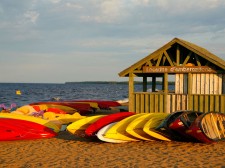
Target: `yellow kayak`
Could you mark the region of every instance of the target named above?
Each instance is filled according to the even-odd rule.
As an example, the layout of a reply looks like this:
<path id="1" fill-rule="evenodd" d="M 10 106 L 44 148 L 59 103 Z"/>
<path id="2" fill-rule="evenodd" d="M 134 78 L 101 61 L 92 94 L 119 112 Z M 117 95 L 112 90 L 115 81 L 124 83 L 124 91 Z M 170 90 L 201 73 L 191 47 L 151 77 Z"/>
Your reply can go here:
<path id="1" fill-rule="evenodd" d="M 22 106 L 16 109 L 17 110 L 12 112 L 20 114 L 19 113 L 21 114 L 28 115 L 34 112 L 38 112 L 31 106 L 29 105 L 26 105 Z"/>
<path id="2" fill-rule="evenodd" d="M 78 113 L 77 112 L 73 114 L 57 114 L 53 112 L 45 112 L 43 115 L 43 119 L 52 121 L 57 120 L 61 122 L 63 124 L 68 124 L 84 118 L 86 118 L 86 116 L 82 116 Z"/>
<path id="3" fill-rule="evenodd" d="M 17 119 L 29 121 L 37 123 L 45 126 L 51 129 L 55 132 L 59 132 L 60 130 L 60 129 L 57 125 L 50 121 L 42 119 L 43 118 L 39 118 L 31 116 L 18 114 L 6 113 L 0 113 L 0 118 L 8 118 Z"/>
<path id="4" fill-rule="evenodd" d="M 92 116 L 84 118 L 74 122 L 67 126 L 67 131 L 71 133 L 72 134 L 77 135 L 83 137 L 85 137 L 85 131 L 88 126 L 104 116 L 106 115 L 98 115 L 96 116 Z"/>
<path id="5" fill-rule="evenodd" d="M 121 143 L 130 142 L 128 141 L 120 140 L 108 138 L 105 137 L 105 132 L 107 132 L 107 130 L 111 128 L 111 127 L 117 123 L 118 122 L 115 122 L 111 123 L 105 126 L 98 131 L 96 135 L 98 139 L 102 140 L 101 141 L 113 143 Z"/>
<path id="6" fill-rule="evenodd" d="M 152 141 L 156 139 L 154 138 L 145 132 L 143 130 L 145 124 L 152 118 L 157 116 L 164 115 L 164 113 L 150 113 L 143 115 L 139 117 L 134 120 L 127 126 L 126 131 L 128 133 L 135 137 L 141 139 L 141 140 L 145 140 Z"/>
<path id="7" fill-rule="evenodd" d="M 36 105 L 34 106 L 39 106 L 41 110 L 47 110 L 49 108 L 57 108 L 66 112 L 70 114 L 74 114 L 74 113 L 78 112 L 76 109 L 71 107 L 62 105 L 50 104 L 38 104 L 40 105 Z"/>
<path id="8" fill-rule="evenodd" d="M 41 105 L 36 105 L 34 106 L 38 106 L 40 110 L 45 110 L 45 111 L 49 109 L 47 108 L 56 108 L 64 111 L 68 113 L 72 114 L 77 112 L 77 110 L 71 107 L 66 106 L 62 105 L 48 104 L 39 104 Z M 31 105 L 26 105 L 22 106 L 16 109 L 17 110 L 13 112 L 15 113 L 19 113 L 17 114 L 21 113 L 19 114 L 29 115 L 33 113 L 33 112 L 37 112 L 37 110 L 35 110 L 35 108 Z"/>
<path id="9" fill-rule="evenodd" d="M 166 141 L 171 141 L 171 140 L 162 135 L 158 133 L 156 133 L 158 132 L 154 129 L 159 126 L 162 121 L 163 123 L 163 120 L 170 114 L 165 113 L 161 113 L 161 115 L 157 116 L 153 116 L 144 126 L 143 131 L 149 135 L 155 138 L 156 139 Z"/>
<path id="10" fill-rule="evenodd" d="M 141 140 L 127 133 L 126 130 L 127 126 L 134 120 L 139 117 L 145 115 L 145 113 L 140 113 L 142 114 L 136 114 L 128 117 L 118 122 L 106 131 L 105 135 L 103 135 L 107 138 L 115 139 L 119 140 L 130 141 L 137 141 Z"/>

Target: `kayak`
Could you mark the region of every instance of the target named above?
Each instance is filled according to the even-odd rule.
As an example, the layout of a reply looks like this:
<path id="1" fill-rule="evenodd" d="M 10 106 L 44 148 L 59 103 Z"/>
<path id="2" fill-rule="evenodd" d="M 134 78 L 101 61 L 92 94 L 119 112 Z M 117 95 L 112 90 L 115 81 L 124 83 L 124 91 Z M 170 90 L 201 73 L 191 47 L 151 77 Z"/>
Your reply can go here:
<path id="1" fill-rule="evenodd" d="M 53 137 L 57 135 L 58 134 L 51 129 L 45 126 L 44 125 L 29 121 L 19 119 L 5 118 L 0 118 L 0 141 L 22 140 L 27 140 L 45 138 L 49 138 Z"/>
<path id="2" fill-rule="evenodd" d="M 135 114 L 134 112 L 121 112 L 117 113 L 111 114 L 101 118 L 95 122 L 90 125 L 85 131 L 85 134 L 88 136 L 96 136 L 96 134 L 100 129 L 109 124 L 113 122 L 117 122 L 125 118 Z"/>
<path id="3" fill-rule="evenodd" d="M 186 132 L 188 134 L 192 136 L 201 142 L 207 143 L 211 143 L 225 140 L 225 115 L 224 113 L 214 112 L 207 112 L 209 113 L 204 113 L 197 117 L 195 121 L 194 121 Z"/>

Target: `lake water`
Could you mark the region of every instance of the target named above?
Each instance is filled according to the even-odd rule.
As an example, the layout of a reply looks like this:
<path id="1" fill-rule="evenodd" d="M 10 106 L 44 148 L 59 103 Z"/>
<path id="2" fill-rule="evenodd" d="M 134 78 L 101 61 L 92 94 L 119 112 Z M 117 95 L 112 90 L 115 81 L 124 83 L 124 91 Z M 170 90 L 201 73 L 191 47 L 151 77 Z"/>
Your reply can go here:
<path id="1" fill-rule="evenodd" d="M 62 100 L 89 99 L 108 100 L 119 100 L 124 99 L 128 97 L 128 84 L 112 83 L 101 84 L 89 83 L 82 83 L 60 84 L 43 84 L 37 83 L 39 84 L 29 83 L 0 83 L 0 104 L 4 104 L 9 107 L 12 103 L 16 103 L 17 107 L 28 104 L 33 102 L 44 101 L 51 101 L 55 98 L 59 98 Z M 135 85 L 135 91 L 142 91 L 142 85 Z M 16 90 L 21 90 L 21 95 L 16 95 Z"/>

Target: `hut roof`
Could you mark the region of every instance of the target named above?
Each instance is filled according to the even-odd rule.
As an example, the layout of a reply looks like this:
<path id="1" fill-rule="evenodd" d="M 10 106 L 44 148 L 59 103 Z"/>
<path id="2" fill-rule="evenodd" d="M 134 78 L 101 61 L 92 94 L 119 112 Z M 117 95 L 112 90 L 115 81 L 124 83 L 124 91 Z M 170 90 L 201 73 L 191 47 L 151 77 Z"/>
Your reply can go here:
<path id="1" fill-rule="evenodd" d="M 140 67 L 144 65 L 149 64 L 149 60 L 156 58 L 156 60 L 159 56 L 161 52 L 162 54 L 164 50 L 165 51 L 175 45 L 178 44 L 183 47 L 194 53 L 208 61 L 214 65 L 218 66 L 219 67 L 224 70 L 225 70 L 225 61 L 222 59 L 213 54 L 207 50 L 201 47 L 189 42 L 178 38 L 175 38 L 169 42 L 154 52 L 150 54 L 144 58 L 127 68 L 119 73 L 120 78 L 121 77 L 128 76 L 130 72 L 132 72 Z"/>

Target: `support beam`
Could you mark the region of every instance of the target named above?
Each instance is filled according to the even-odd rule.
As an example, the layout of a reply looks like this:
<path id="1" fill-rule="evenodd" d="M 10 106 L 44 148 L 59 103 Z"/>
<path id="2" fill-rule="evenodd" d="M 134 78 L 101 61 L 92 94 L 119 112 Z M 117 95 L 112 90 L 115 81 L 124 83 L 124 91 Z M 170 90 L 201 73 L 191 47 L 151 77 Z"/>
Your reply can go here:
<path id="1" fill-rule="evenodd" d="M 164 53 L 167 59 L 171 66 L 175 66 L 174 65 L 167 52 L 165 50 Z"/>
<path id="2" fill-rule="evenodd" d="M 199 60 L 199 58 L 197 54 L 195 54 L 195 58 L 198 66 L 201 66 L 201 64 Z"/>
<path id="3" fill-rule="evenodd" d="M 192 110 L 192 100 L 193 102 L 192 97 L 192 81 L 193 83 L 192 74 L 190 73 L 188 73 L 188 101 L 187 106 L 188 104 L 187 110 Z"/>
<path id="4" fill-rule="evenodd" d="M 168 101 L 167 103 L 168 88 L 168 73 L 165 73 L 163 78 L 163 82 L 164 94 L 164 101 L 163 105 L 164 109 L 163 108 L 165 114 L 166 113 L 168 112 L 167 105 Z"/>
<path id="5" fill-rule="evenodd" d="M 149 60 L 148 63 L 149 66 L 152 66 L 151 60 Z"/>
<path id="6" fill-rule="evenodd" d="M 177 44 L 176 53 L 176 63 L 178 67 L 180 64 L 180 49 L 179 44 Z"/>
<path id="7" fill-rule="evenodd" d="M 191 52 L 190 50 L 186 58 L 183 63 L 183 66 L 185 66 L 189 60 L 192 54 L 192 50 Z"/>
<path id="8" fill-rule="evenodd" d="M 164 93 L 168 93 L 168 73 L 164 73 L 163 81 Z"/>
<path id="9" fill-rule="evenodd" d="M 144 76 L 143 79 L 143 92 L 146 92 L 147 90 L 147 76 Z"/>
<path id="10" fill-rule="evenodd" d="M 134 111 L 134 74 L 133 73 L 129 73 L 129 111 Z"/>
<path id="11" fill-rule="evenodd" d="M 159 66 L 163 55 L 163 51 L 159 56 L 158 60 L 157 61 L 156 66 Z"/>
<path id="12" fill-rule="evenodd" d="M 156 76 L 153 76 L 152 79 L 152 92 L 155 92 L 156 90 Z"/>
<path id="13" fill-rule="evenodd" d="M 163 55 L 162 66 L 165 66 L 166 56 Z"/>

